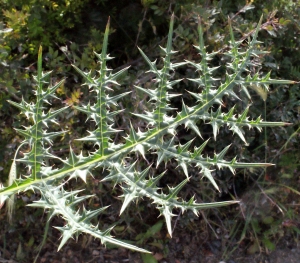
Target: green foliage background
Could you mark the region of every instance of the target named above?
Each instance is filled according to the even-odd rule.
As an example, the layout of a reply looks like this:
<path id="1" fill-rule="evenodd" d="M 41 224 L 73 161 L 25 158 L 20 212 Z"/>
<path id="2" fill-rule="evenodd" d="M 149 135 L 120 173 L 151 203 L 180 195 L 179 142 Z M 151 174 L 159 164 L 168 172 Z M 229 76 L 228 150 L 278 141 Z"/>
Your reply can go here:
<path id="1" fill-rule="evenodd" d="M 180 50 L 179 61 L 184 57 L 190 60 L 197 60 L 197 53 L 190 47 L 197 44 L 197 16 L 201 17 L 205 35 L 205 40 L 210 50 L 226 52 L 229 37 L 228 20 L 229 16 L 237 39 L 246 39 L 255 28 L 259 19 L 263 14 L 263 24 L 259 33 L 262 49 L 270 51 L 267 55 L 257 58 L 262 65 L 261 72 L 271 71 L 271 77 L 300 81 L 300 4 L 295 0 L 214 1 L 188 0 L 173 1 L 157 0 L 127 0 L 119 1 L 96 0 L 61 0 L 57 1 L 43 0 L 3 0 L 0 4 L 0 30 L 5 31 L 0 36 L 0 56 L 2 62 L 0 66 L 0 129 L 1 133 L 0 148 L 0 181 L 5 184 L 14 153 L 21 140 L 12 128 L 21 126 L 24 120 L 6 101 L 10 99 L 19 102 L 23 96 L 28 102 L 31 98 L 32 81 L 31 75 L 36 72 L 36 60 L 39 45 L 43 46 L 43 61 L 45 68 L 53 70 L 52 82 L 56 83 L 66 77 L 66 82 L 57 90 L 66 105 L 75 106 L 80 102 L 89 100 L 88 91 L 82 87 L 72 68 L 71 63 L 83 70 L 96 68 L 96 62 L 93 51 L 101 52 L 104 29 L 110 15 L 113 32 L 110 36 L 109 54 L 115 58 L 109 66 L 120 69 L 131 65 L 127 75 L 123 76 L 120 92 L 126 90 L 131 91 L 134 84 L 152 85 L 149 81 L 140 77 L 146 68 L 137 50 L 138 45 L 153 60 L 159 56 L 157 47 L 165 44 L 170 14 L 174 12 L 176 18 L 174 40 L 174 50 Z M 261 100 L 265 95 L 261 87 L 254 87 L 253 92 L 258 100 L 253 100 L 252 117 L 255 118 L 261 115 L 269 121 L 280 121 L 292 123 L 287 129 L 271 128 L 260 134 L 250 131 L 250 146 L 244 147 L 237 139 L 232 142 L 232 156 L 238 155 L 241 160 L 274 162 L 279 164 L 278 168 L 262 174 L 256 171 L 251 174 L 233 176 L 226 173 L 219 174 L 218 181 L 222 191 L 221 199 L 229 195 L 240 197 L 250 188 L 258 184 L 265 192 L 269 190 L 276 203 L 284 204 L 291 201 L 292 196 L 273 190 L 281 184 L 291 187 L 299 175 L 300 155 L 297 146 L 299 142 L 300 91 L 299 84 L 291 86 L 280 86 L 272 87 L 266 101 Z M 82 137 L 89 127 L 82 127 L 78 124 L 85 122 L 85 117 L 78 112 L 74 106 L 62 119 L 60 126 L 70 130 L 63 140 Z M 147 103 L 143 94 L 137 92 L 135 95 L 140 104 L 133 104 L 130 99 L 123 101 L 122 107 L 127 110 L 118 121 L 120 128 L 133 119 L 127 112 L 137 112 L 142 108 L 152 108 Z M 294 219 L 296 212 L 287 209 L 281 219 L 271 213 L 275 223 L 269 227 L 277 234 L 262 233 L 258 231 L 258 219 L 253 217 L 252 231 L 261 234 L 265 247 L 280 231 L 273 230 L 287 217 Z M 214 201 L 221 197 L 207 184 L 198 185 L 201 198 L 205 200 Z M 179 72 L 177 78 L 194 78 L 196 73 L 188 68 Z M 224 72 L 216 77 L 225 78 L 225 62 L 218 55 L 212 63 L 224 67 Z M 224 146 L 211 140 L 209 144 L 212 153 L 220 151 Z M 87 188 L 87 192 L 93 191 L 105 193 L 106 189 L 96 189 L 93 180 Z M 178 132 L 182 139 L 188 141 L 193 137 L 193 133 Z M 64 155 L 64 150 L 56 140 L 54 150 Z M 130 214 L 118 220 L 130 226 Z M 155 216 L 144 223 L 136 219 L 143 226 L 153 223 Z M 177 87 L 179 92 L 187 88 L 185 81 Z M 220 213 L 224 218 L 235 217 L 234 212 L 223 215 L 221 209 Z M 221 135 L 231 141 L 233 137 L 225 131 Z M 211 137 L 212 130 L 204 130 L 206 138 Z M 175 167 L 168 167 L 178 177 Z M 147 237 L 136 237 L 144 243 Z M 183 225 L 188 226 L 192 221 L 183 221 Z M 146 209 L 142 204 L 139 208 L 141 213 Z M 89 145 L 84 145 L 85 152 L 89 152 Z M 81 143 L 79 142 L 73 149 L 80 149 Z M 227 101 L 228 105 L 232 105 L 233 101 Z M 132 122 L 136 127 L 141 124 Z M 187 96 L 186 101 L 192 100 Z"/>

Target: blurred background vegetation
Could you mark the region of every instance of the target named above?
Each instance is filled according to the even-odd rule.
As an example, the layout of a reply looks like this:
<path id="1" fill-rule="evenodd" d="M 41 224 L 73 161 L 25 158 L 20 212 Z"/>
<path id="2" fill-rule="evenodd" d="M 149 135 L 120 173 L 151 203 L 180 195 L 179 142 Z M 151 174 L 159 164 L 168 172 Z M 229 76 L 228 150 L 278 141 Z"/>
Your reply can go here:
<path id="1" fill-rule="evenodd" d="M 237 0 L 121 0 L 1 0 L 0 5 L 0 118 L 0 181 L 5 184 L 15 150 L 22 140 L 13 129 L 22 126 L 26 119 L 7 103 L 8 99 L 21 102 L 22 97 L 29 101 L 33 99 L 31 74 L 35 74 L 38 46 L 43 45 L 44 70 L 53 70 L 52 83 L 66 77 L 65 83 L 57 92 L 61 100 L 53 101 L 53 107 L 58 107 L 63 103 L 71 106 L 68 114 L 60 117 L 60 128 L 70 131 L 61 140 L 70 141 L 75 149 L 81 150 L 81 144 L 72 140 L 83 136 L 88 128 L 78 124 L 85 122 L 85 118 L 71 107 L 89 98 L 89 93 L 73 70 L 71 64 L 86 70 L 95 70 L 96 66 L 93 51 L 100 52 L 104 29 L 109 17 L 112 28 L 109 43 L 109 53 L 116 58 L 109 63 L 113 69 L 131 66 L 127 74 L 122 77 L 120 89 L 133 90 L 132 97 L 125 98 L 119 105 L 126 110 L 117 121 L 119 128 L 124 128 L 131 120 L 136 127 L 142 125 L 129 114 L 150 107 L 145 97 L 134 90 L 134 85 L 151 86 L 151 77 L 143 74 L 147 68 L 138 51 L 137 45 L 153 60 L 159 57 L 159 45 L 165 46 L 170 14 L 174 12 L 176 17 L 173 49 L 180 51 L 173 57 L 175 61 L 200 59 L 192 45 L 198 45 L 196 21 L 200 15 L 205 34 L 205 38 L 209 51 L 219 51 L 212 63 L 224 69 L 217 78 L 225 78 L 225 61 L 221 55 L 227 51 L 229 21 L 232 26 L 237 39 L 247 41 L 262 15 L 263 21 L 259 35 L 262 49 L 270 52 L 253 62 L 261 63 L 261 74 L 271 73 L 271 77 L 300 81 L 300 3 L 296 0 L 251 1 Z M 239 208 L 204 211 L 199 219 L 191 215 L 183 215 L 177 224 L 178 228 L 192 229 L 199 220 L 204 220 L 211 231 L 210 236 L 231 236 L 223 242 L 233 251 L 235 245 L 244 244 L 249 253 L 254 253 L 263 249 L 272 250 L 283 235 L 289 235 L 293 238 L 299 231 L 296 225 L 299 204 L 300 154 L 299 150 L 300 90 L 299 85 L 271 87 L 268 95 L 262 87 L 253 87 L 251 115 L 254 119 L 260 115 L 268 121 L 282 121 L 292 124 L 283 128 L 269 128 L 262 133 L 247 131 L 249 145 L 245 146 L 227 130 L 220 131 L 224 141 L 216 143 L 212 139 L 209 144 L 212 153 L 217 152 L 232 141 L 231 154 L 242 161 L 271 162 L 277 165 L 266 170 L 241 171 L 234 176 L 228 171 L 216 171 L 215 177 L 222 190 L 220 194 L 215 192 L 208 182 L 199 180 L 199 176 L 195 176 L 195 190 L 198 201 L 214 201 L 234 198 L 243 200 Z M 110 224 L 110 220 L 119 221 L 116 235 L 122 238 L 134 239 L 145 245 L 152 234 L 146 231 L 152 225 L 158 226 L 153 235 L 164 227 L 160 222 L 154 209 L 144 217 L 139 215 L 150 211 L 146 204 L 141 203 L 119 219 L 118 213 L 119 204 L 112 209 L 107 219 L 102 219 L 102 224 Z M 12 233 L 18 229 L 18 234 L 26 242 L 33 236 L 29 227 L 42 212 L 20 214 L 17 208 L 14 225 L 4 223 L 0 226 Z M 107 200 L 106 192 L 111 191 L 112 187 L 98 182 L 100 178 L 91 179 L 87 192 L 96 193 L 99 199 L 88 205 L 96 207 L 99 203 L 110 204 L 117 200 Z M 58 139 L 51 150 L 62 157 L 68 153 L 68 147 L 62 148 Z M 181 78 L 194 77 L 195 73 L 188 66 L 176 72 Z M 198 88 L 184 81 L 174 89 L 181 93 L 185 89 L 192 91 Z M 168 170 L 176 176 L 162 182 L 162 187 L 168 184 L 168 180 L 181 176 L 176 168 L 176 164 L 170 164 Z M 34 195 L 19 198 L 16 206 L 21 206 L 34 199 Z M 178 137 L 187 141 L 194 137 L 193 133 L 178 132 Z M 204 139 L 211 137 L 211 129 L 203 128 Z M 225 100 L 226 106 L 223 110 L 228 110 L 236 101 Z M 0 221 L 5 223 L 5 210 L 0 213 Z M 185 92 L 184 99 L 187 105 L 192 99 Z M 180 109 L 181 98 L 173 104 Z M 90 145 L 82 145 L 87 154 Z M 238 107 L 244 107 L 243 102 L 239 102 Z M 189 189 L 185 189 L 185 194 L 189 196 Z"/>

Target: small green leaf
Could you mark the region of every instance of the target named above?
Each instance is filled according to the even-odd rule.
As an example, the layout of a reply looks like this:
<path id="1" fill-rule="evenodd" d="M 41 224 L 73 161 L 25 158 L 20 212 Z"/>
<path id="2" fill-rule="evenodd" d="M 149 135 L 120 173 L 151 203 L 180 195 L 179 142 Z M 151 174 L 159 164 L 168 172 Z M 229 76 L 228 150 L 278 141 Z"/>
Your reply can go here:
<path id="1" fill-rule="evenodd" d="M 269 240 L 268 238 L 264 237 L 262 240 L 263 245 L 271 251 L 274 251 L 276 247 L 274 243 Z"/>
<path id="2" fill-rule="evenodd" d="M 141 253 L 141 258 L 142 256 L 143 263 L 158 263 L 158 262 L 154 257 L 152 254 L 147 254 Z"/>
<path id="3" fill-rule="evenodd" d="M 274 222 L 274 218 L 271 216 L 265 216 L 267 217 L 263 217 L 263 223 L 266 224 L 270 225 L 271 224 Z"/>

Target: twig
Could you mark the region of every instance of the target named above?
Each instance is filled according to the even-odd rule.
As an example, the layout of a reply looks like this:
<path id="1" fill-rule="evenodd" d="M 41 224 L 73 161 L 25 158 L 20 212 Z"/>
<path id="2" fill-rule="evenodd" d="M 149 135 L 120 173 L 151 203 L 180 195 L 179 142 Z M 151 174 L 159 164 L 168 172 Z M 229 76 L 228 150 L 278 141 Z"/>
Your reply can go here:
<path id="1" fill-rule="evenodd" d="M 135 43 L 135 47 L 137 47 L 137 45 L 141 31 L 142 31 L 142 27 L 143 23 L 146 19 L 146 16 L 148 9 L 147 7 L 144 12 L 143 18 L 139 25 L 138 32 Z"/>

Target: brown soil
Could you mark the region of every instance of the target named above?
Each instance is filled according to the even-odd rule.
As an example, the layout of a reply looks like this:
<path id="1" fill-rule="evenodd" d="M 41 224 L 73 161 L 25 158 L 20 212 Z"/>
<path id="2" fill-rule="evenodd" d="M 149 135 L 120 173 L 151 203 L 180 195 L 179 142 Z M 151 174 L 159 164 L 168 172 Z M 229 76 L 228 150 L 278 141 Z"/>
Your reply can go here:
<path id="1" fill-rule="evenodd" d="M 214 239 L 209 238 L 206 233 L 201 233 L 197 231 L 190 232 L 183 229 L 175 232 L 172 239 L 166 237 L 159 240 L 163 242 L 160 245 L 150 246 L 150 242 L 146 244 L 147 248 L 153 251 L 154 258 L 160 263 L 296 263 L 300 262 L 300 248 L 294 236 L 292 235 L 281 238 L 274 252 L 263 251 L 249 255 L 247 252 L 247 246 L 242 244 L 231 253 L 231 250 L 223 246 L 224 240 Z M 127 263 L 152 263 L 156 261 L 143 261 L 139 253 L 129 251 L 123 248 L 111 249 L 107 249 L 102 246 L 99 241 L 82 235 L 77 242 L 73 240 L 63 247 L 61 251 L 57 252 L 58 240 L 57 230 L 54 235 L 49 237 L 46 244 L 42 249 L 36 261 L 38 263 Z M 0 262 L 13 263 L 30 262 L 34 262 L 34 257 L 39 253 L 31 249 L 28 243 L 23 244 L 16 242 L 17 236 L 12 236 L 6 240 L 6 248 L 3 242 L 5 233 L 1 232 L 1 251 Z M 11 236 L 6 233 L 6 237 Z"/>

